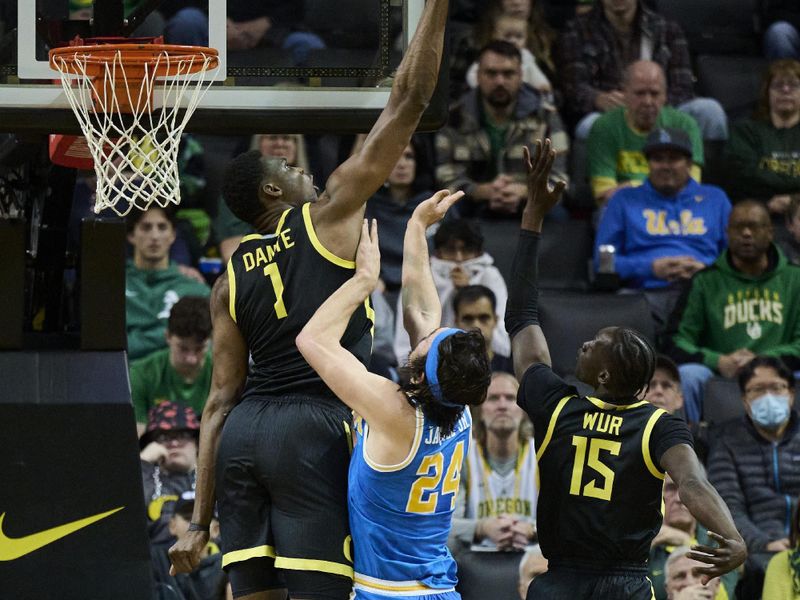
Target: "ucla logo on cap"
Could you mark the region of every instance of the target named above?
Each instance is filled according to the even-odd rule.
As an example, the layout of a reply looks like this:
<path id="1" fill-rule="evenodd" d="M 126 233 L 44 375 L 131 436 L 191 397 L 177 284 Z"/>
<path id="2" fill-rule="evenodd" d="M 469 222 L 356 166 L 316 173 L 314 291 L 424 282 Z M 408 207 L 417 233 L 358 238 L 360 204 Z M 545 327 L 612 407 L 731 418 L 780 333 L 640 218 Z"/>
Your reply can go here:
<path id="1" fill-rule="evenodd" d="M 672 141 L 671 137 L 669 133 L 669 132 L 664 129 L 661 129 L 659 133 L 659 142 L 664 144 L 671 143 Z"/>

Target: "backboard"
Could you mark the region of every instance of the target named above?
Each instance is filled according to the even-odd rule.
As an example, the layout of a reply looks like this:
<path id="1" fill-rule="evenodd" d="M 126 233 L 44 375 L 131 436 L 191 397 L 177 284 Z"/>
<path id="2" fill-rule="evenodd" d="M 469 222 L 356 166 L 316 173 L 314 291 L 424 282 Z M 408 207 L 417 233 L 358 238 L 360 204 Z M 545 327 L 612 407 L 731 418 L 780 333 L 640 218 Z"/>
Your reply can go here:
<path id="1" fill-rule="evenodd" d="M 79 128 L 56 76 L 47 63 L 47 52 L 52 47 L 65 44 L 77 34 L 84 38 L 103 35 L 164 36 L 166 43 L 206 45 L 219 49 L 220 65 L 215 80 L 187 127 L 187 132 L 225 134 L 250 133 L 254 131 L 322 133 L 329 132 L 345 133 L 368 130 L 388 100 L 392 75 L 412 37 L 424 6 L 424 0 L 269 0 L 258 3 L 248 0 L 25 0 L 0 0 L 0 132 L 79 133 Z M 446 117 L 445 86 L 441 84 L 420 126 L 422 130 L 439 128 Z"/>

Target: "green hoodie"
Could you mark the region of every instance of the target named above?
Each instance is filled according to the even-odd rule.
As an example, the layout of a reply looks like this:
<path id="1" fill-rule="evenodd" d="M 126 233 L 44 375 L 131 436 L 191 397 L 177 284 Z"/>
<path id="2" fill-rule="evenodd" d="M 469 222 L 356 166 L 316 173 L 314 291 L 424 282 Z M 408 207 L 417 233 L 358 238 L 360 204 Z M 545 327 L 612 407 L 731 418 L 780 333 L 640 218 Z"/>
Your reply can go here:
<path id="1" fill-rule="evenodd" d="M 164 348 L 166 344 L 164 335 L 169 314 L 173 305 L 183 296 L 197 296 L 208 297 L 211 289 L 205 284 L 189 278 L 182 274 L 175 263 L 171 263 L 165 270 L 139 270 L 132 261 L 128 261 L 126 269 L 126 329 L 128 341 L 128 360 L 140 358 L 154 351 Z"/>
<path id="2" fill-rule="evenodd" d="M 713 265 L 695 275 L 688 290 L 679 303 L 675 314 L 681 320 L 673 339 L 676 347 L 676 358 L 681 362 L 700 362 L 715 370 L 720 356 L 745 347 L 757 354 L 780 357 L 792 369 L 800 369 L 800 267 L 790 264 L 773 243 L 769 251 L 769 268 L 760 276 L 752 277 L 735 270 L 730 262 L 728 249 L 722 253 Z"/>

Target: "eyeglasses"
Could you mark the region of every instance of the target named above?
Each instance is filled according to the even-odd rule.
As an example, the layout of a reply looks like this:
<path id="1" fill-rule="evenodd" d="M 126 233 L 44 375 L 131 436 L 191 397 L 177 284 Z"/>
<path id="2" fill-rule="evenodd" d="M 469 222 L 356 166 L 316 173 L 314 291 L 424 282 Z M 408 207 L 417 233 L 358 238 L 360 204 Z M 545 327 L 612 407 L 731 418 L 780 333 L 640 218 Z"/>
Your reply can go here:
<path id="1" fill-rule="evenodd" d="M 752 396 L 759 396 L 768 393 L 779 394 L 784 393 L 790 389 L 789 386 L 786 382 L 777 382 L 769 384 L 758 384 L 745 389 L 745 394 Z"/>
<path id="2" fill-rule="evenodd" d="M 775 80 L 771 82 L 770 87 L 773 90 L 781 90 L 785 89 L 789 91 L 795 91 L 800 89 L 800 81 L 796 80 Z"/>
<path id="3" fill-rule="evenodd" d="M 153 437 L 154 441 L 160 444 L 165 445 L 172 441 L 177 441 L 182 442 L 194 440 L 195 436 L 194 432 L 187 430 L 178 431 L 162 432 L 157 434 Z"/>

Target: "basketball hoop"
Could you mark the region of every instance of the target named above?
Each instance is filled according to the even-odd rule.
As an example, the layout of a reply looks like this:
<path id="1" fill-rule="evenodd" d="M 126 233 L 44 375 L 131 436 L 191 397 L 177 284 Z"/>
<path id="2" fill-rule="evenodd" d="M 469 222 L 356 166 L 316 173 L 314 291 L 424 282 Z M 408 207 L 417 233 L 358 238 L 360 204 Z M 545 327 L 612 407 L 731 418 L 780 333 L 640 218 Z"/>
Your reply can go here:
<path id="1" fill-rule="evenodd" d="M 167 45 L 160 43 L 116 43 L 130 41 L 123 38 L 84 40 L 76 39 L 71 46 L 50 50 L 50 66 L 59 72 L 65 94 L 79 122 L 93 160 L 97 181 L 95 212 L 110 208 L 123 217 L 134 207 L 145 211 L 153 202 L 162 207 L 181 202 L 177 161 L 181 135 L 187 123 L 213 79 L 205 74 L 219 67 L 217 50 L 205 47 Z"/>

